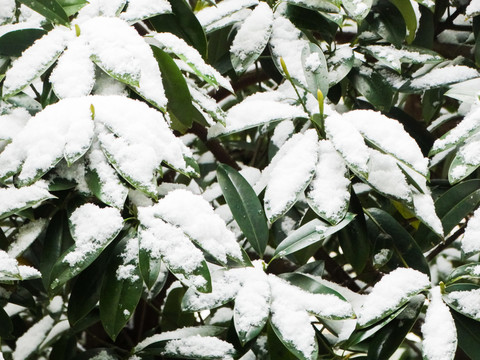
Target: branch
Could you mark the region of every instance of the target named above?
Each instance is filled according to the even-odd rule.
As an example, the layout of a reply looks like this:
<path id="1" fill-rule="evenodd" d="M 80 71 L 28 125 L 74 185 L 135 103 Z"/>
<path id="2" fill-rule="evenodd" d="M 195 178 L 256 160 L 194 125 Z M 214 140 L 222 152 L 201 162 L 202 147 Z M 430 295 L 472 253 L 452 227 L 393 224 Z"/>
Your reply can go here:
<path id="1" fill-rule="evenodd" d="M 220 142 L 216 139 L 208 139 L 207 134 L 207 130 L 199 124 L 194 122 L 190 131 L 191 132 L 199 137 L 199 138 L 206 146 L 212 153 L 219 162 L 226 164 L 232 167 L 237 170 L 240 170 L 240 166 L 237 163 L 226 150 Z"/>
<path id="2" fill-rule="evenodd" d="M 462 225 L 461 225 L 459 229 L 442 243 L 440 244 L 430 252 L 426 258 L 428 262 L 432 261 L 436 256 L 448 247 L 464 233 L 466 227 L 466 223 Z"/>

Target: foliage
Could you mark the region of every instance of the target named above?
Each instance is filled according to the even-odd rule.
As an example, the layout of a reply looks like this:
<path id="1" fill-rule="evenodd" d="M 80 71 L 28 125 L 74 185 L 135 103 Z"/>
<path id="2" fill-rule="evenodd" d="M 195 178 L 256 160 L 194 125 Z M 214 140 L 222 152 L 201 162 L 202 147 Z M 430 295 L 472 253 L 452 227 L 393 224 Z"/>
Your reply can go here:
<path id="1" fill-rule="evenodd" d="M 480 355 L 480 209 L 480 99 L 480 8 L 477 1 L 417 0 L 287 0 L 283 1 L 239 0 L 155 0 L 0 0 L 0 359 L 288 359 L 478 359 Z"/>

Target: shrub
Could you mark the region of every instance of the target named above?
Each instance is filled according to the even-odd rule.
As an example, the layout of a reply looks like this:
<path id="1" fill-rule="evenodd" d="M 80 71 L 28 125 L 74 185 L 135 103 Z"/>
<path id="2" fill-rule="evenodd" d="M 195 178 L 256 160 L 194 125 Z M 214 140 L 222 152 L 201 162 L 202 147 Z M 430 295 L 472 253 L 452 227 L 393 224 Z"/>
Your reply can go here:
<path id="1" fill-rule="evenodd" d="M 253 0 L 192 1 L 176 0 L 0 0 L 0 224 L 0 315 L 1 359 L 236 359 L 429 359 L 480 358 L 479 221 L 480 110 L 479 106 L 480 8 L 477 1 L 415 0 L 287 0 L 278 2 Z"/>

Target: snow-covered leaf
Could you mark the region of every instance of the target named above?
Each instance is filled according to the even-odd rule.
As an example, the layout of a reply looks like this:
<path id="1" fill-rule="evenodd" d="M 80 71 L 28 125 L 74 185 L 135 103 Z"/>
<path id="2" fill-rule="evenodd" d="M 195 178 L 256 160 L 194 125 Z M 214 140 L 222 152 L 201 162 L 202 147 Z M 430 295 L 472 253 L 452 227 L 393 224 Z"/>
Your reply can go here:
<path id="1" fill-rule="evenodd" d="M 3 188 L 0 189 L 0 220 L 22 210 L 29 208 L 49 199 L 56 198 L 56 197 L 48 192 L 46 184 L 36 184 L 18 189 L 13 187 Z"/>
<path id="2" fill-rule="evenodd" d="M 70 217 L 69 222 L 71 235 L 75 242 L 57 261 L 52 269 L 50 290 L 56 290 L 91 264 L 117 235 L 123 227 L 123 219 L 120 214 L 119 210 L 112 208 L 101 208 L 91 203 L 87 203 L 77 208 Z"/>
<path id="3" fill-rule="evenodd" d="M 436 63 L 440 62 L 444 59 L 435 52 L 422 48 L 406 46 L 401 49 L 397 49 L 392 45 L 388 46 L 380 45 L 369 45 L 365 47 L 366 51 L 380 61 L 380 63 L 400 73 L 402 63 L 415 64 Z"/>
<path id="4" fill-rule="evenodd" d="M 36 220 L 32 221 L 27 224 L 23 225 L 19 228 L 18 232 L 15 236 L 14 240 L 9 246 L 7 251 L 9 256 L 16 258 L 20 256 L 39 236 L 43 231 L 46 227 L 47 223 L 47 219 L 41 218 Z"/>
<path id="5" fill-rule="evenodd" d="M 479 240 L 480 230 L 480 208 L 475 211 L 473 215 L 470 219 L 467 226 L 463 237 L 461 241 L 461 248 L 464 253 L 466 257 L 469 257 L 479 252 L 480 252 L 480 244 Z"/>
<path id="6" fill-rule="evenodd" d="M 222 1 L 215 6 L 207 7 L 198 12 L 196 15 L 200 23 L 204 27 L 206 34 L 230 25 L 239 20 L 236 15 L 242 12 L 246 8 L 260 4 L 258 0 L 229 0 L 227 1 Z"/>
<path id="7" fill-rule="evenodd" d="M 243 73 L 255 62 L 263 51 L 269 40 L 272 32 L 273 13 L 267 3 L 261 2 L 252 12 L 243 23 L 237 33 L 230 49 L 231 60 L 233 67 L 237 73 Z"/>
<path id="8" fill-rule="evenodd" d="M 479 77 L 480 73 L 476 69 L 463 65 L 452 65 L 440 68 L 436 68 L 425 74 L 414 78 L 402 86 L 401 91 L 412 91 L 416 92 L 424 90 L 446 86 Z"/>
<path id="9" fill-rule="evenodd" d="M 111 167 L 107 161 L 99 145 L 98 141 L 94 141 L 90 149 L 86 155 L 87 163 L 86 168 L 85 179 L 91 192 L 100 200 L 106 204 L 122 210 L 128 193 L 128 188 L 120 179 L 114 168 Z"/>
<path id="10" fill-rule="evenodd" d="M 436 212 L 435 204 L 431 195 L 429 191 L 425 193 L 419 193 L 415 191 L 412 193 L 413 205 L 413 210 L 415 214 L 423 223 L 437 234 L 442 237 L 444 236 L 443 226 L 441 221 Z"/>
<path id="11" fill-rule="evenodd" d="M 6 72 L 3 87 L 3 98 L 11 97 L 21 91 L 42 74 L 56 61 L 67 45 L 68 41 L 73 35 L 66 27 L 59 27 L 54 29 L 35 42 L 34 44 L 23 53 L 21 57 L 14 61 L 11 68 Z"/>
<path id="12" fill-rule="evenodd" d="M 444 301 L 451 307 L 462 314 L 475 320 L 480 321 L 480 288 L 474 288 L 470 290 L 465 290 L 453 291 L 445 293 L 443 297 Z"/>
<path id="13" fill-rule="evenodd" d="M 24 265 L 19 265 L 18 261 L 11 255 L 4 251 L 0 249 L 0 283 L 6 282 L 7 283 L 11 283 L 12 281 L 25 280 L 40 278 L 41 276 L 40 272 L 36 269 L 32 267 Z"/>
<path id="14" fill-rule="evenodd" d="M 357 21 L 361 21 L 367 16 L 370 11 L 373 1 L 371 0 L 343 0 L 342 3 L 348 15 Z"/>
<path id="15" fill-rule="evenodd" d="M 209 128 L 208 136 L 213 137 L 230 134 L 266 124 L 271 122 L 300 117 L 306 117 L 305 112 L 299 107 L 279 102 L 274 100 L 262 99 L 256 99 L 256 96 L 251 96 L 228 110 L 227 114 L 225 127 L 221 124 L 217 124 Z"/>
<path id="16" fill-rule="evenodd" d="M 208 292 L 212 290 L 210 274 L 203 255 L 201 251 L 196 247 L 182 230 L 174 225 L 167 223 L 158 216 L 162 211 L 161 205 L 157 204 L 149 207 L 142 207 L 138 209 L 138 216 L 141 226 L 139 233 L 140 241 L 140 248 L 148 252 L 153 259 L 162 259 L 171 272 L 178 278 L 188 286 L 192 286 L 199 291 Z"/>
<path id="17" fill-rule="evenodd" d="M 348 177 L 348 170 L 342 157 L 336 151 L 330 141 L 326 140 L 319 142 L 319 160 L 316 166 L 315 175 L 306 192 L 308 203 L 317 214 L 332 224 L 336 224 L 343 219 L 347 211 L 350 197 L 350 190 L 349 192 L 350 181 Z"/>
<path id="18" fill-rule="evenodd" d="M 214 211 L 210 204 L 199 195 L 195 195 L 187 190 L 174 190 L 158 202 L 156 216 L 173 225 L 178 227 L 201 248 L 222 264 L 227 263 L 227 257 L 242 263 L 242 256 L 240 248 L 233 233 L 228 229 L 225 223 Z"/>
<path id="19" fill-rule="evenodd" d="M 388 153 L 426 177 L 428 173 L 428 159 L 424 157 L 418 145 L 415 141 L 405 130 L 403 126 L 396 120 L 387 117 L 378 112 L 370 110 L 356 110 L 345 113 L 342 117 L 353 125 L 365 138 L 365 139 L 383 152 Z"/>
<path id="20" fill-rule="evenodd" d="M 480 5 L 475 1 L 471 1 L 469 5 L 467 6 L 466 11 L 466 15 L 469 17 L 473 17 L 480 14 Z"/>
<path id="21" fill-rule="evenodd" d="M 358 323 L 362 328 L 371 325 L 395 311 L 403 305 L 413 296 L 427 289 L 431 285 L 428 276 L 416 270 L 409 268 L 398 268 L 383 277 L 380 281 L 376 283 L 371 292 L 365 298 L 365 300 L 357 314 L 358 319 Z"/>
<path id="22" fill-rule="evenodd" d="M 36 352 L 39 347 L 46 337 L 54 325 L 54 319 L 49 315 L 47 315 L 31 326 L 22 336 L 18 338 L 15 344 L 15 350 L 12 355 L 12 360 L 22 360 L 26 359 Z"/>
<path id="23" fill-rule="evenodd" d="M 336 50 L 327 60 L 329 85 L 330 87 L 338 83 L 349 73 L 353 66 L 354 62 L 354 54 L 352 49 L 348 46 L 337 46 Z"/>
<path id="24" fill-rule="evenodd" d="M 425 360 L 452 360 L 455 356 L 457 345 L 457 333 L 454 321 L 448 307 L 443 303 L 440 288 L 437 286 L 430 291 L 431 298 L 430 303 L 427 309 L 425 320 L 421 330 L 423 336 L 422 351 Z"/>
<path id="25" fill-rule="evenodd" d="M 269 174 L 264 198 L 265 212 L 268 220 L 271 224 L 277 219 L 282 216 L 292 207 L 311 181 L 315 172 L 315 167 L 318 160 L 318 136 L 315 130 L 310 129 L 303 134 L 299 133 L 292 136 L 282 147 L 277 153 L 266 170 L 263 171 Z M 302 162 L 297 160 L 302 158 Z"/>
<path id="26" fill-rule="evenodd" d="M 81 36 L 90 47 L 92 60 L 105 71 L 115 78 L 129 85 L 140 95 L 159 109 L 165 109 L 167 102 L 158 65 L 149 46 L 135 30 L 124 21 L 117 18 L 107 17 L 96 17 L 81 24 Z"/>
<path id="27" fill-rule="evenodd" d="M 316 45 L 310 43 L 309 46 L 303 49 L 302 57 L 304 65 L 304 73 L 308 91 L 316 96 L 317 96 L 317 91 L 321 91 L 324 97 L 326 97 L 329 89 L 329 78 L 326 60 L 322 50 Z"/>
<path id="28" fill-rule="evenodd" d="M 189 45 L 182 39 L 170 33 L 157 33 L 153 35 L 153 39 L 157 41 L 155 44 L 162 48 L 166 52 L 175 54 L 180 59 L 191 68 L 196 75 L 217 89 L 219 85 L 233 93 L 233 89 L 229 81 L 225 78 L 213 67 L 205 62 L 199 52 L 194 48 Z"/>
<path id="29" fill-rule="evenodd" d="M 31 117 L 28 111 L 22 107 L 17 107 L 19 108 L 14 108 L 6 114 L 0 115 L 0 140 L 4 140 L 10 142 L 13 137 L 20 132 Z"/>
<path id="30" fill-rule="evenodd" d="M 95 68 L 93 63 L 90 59 L 90 52 L 82 38 L 75 38 L 75 40 L 69 42 L 67 50 L 60 57 L 50 77 L 50 82 L 52 83 L 53 89 L 58 98 L 76 97 L 89 95 L 94 85 L 95 79 Z"/>
<path id="31" fill-rule="evenodd" d="M 448 172 L 448 178 L 450 183 L 454 184 L 464 179 L 474 171 L 480 166 L 480 136 L 477 134 L 475 134 L 462 145 L 457 152 L 453 160 L 450 165 Z"/>
<path id="32" fill-rule="evenodd" d="M 216 337 L 195 335 L 197 336 L 189 336 L 179 339 L 171 340 L 166 343 L 164 353 L 165 355 L 170 356 L 179 357 L 183 359 L 191 359 L 195 360 L 200 359 L 216 359 L 233 360 L 233 356 L 235 352 L 233 345 Z"/>
<path id="33" fill-rule="evenodd" d="M 368 172 L 369 150 L 361 134 L 351 123 L 347 121 L 341 116 L 337 114 L 333 114 L 325 119 L 325 129 L 328 137 L 337 151 L 341 154 L 348 166 L 356 173 L 361 174 L 364 178 L 367 177 Z"/>
<path id="34" fill-rule="evenodd" d="M 115 17 L 119 15 L 125 6 L 128 0 L 89 0 L 87 5 L 81 8 L 76 18 L 77 23 L 82 23 L 91 19 L 95 17 L 101 16 L 108 17 Z"/>
<path id="35" fill-rule="evenodd" d="M 334 226 L 329 226 L 320 220 L 319 219 L 315 219 L 307 223 L 290 234 L 278 245 L 274 253 L 274 257 L 282 257 L 291 254 L 308 246 L 318 242 L 337 232 L 349 224 L 353 219 L 356 216 L 352 214 L 347 214 L 341 222 Z"/>
<path id="36" fill-rule="evenodd" d="M 134 23 L 157 15 L 170 13 L 172 12 L 172 8 L 170 4 L 167 0 L 158 0 L 154 1 L 146 0 L 129 0 L 126 11 L 120 14 L 120 18 L 130 23 Z"/>
<path id="37" fill-rule="evenodd" d="M 341 1 L 335 0 L 286 0 L 287 3 L 303 7 L 314 10 L 327 12 L 328 13 L 335 13 L 339 12 L 340 8 Z"/>
<path id="38" fill-rule="evenodd" d="M 447 284 L 456 282 L 460 280 L 465 279 L 480 278 L 480 263 L 471 263 L 469 264 L 468 264 L 456 267 L 448 276 L 447 280 Z"/>

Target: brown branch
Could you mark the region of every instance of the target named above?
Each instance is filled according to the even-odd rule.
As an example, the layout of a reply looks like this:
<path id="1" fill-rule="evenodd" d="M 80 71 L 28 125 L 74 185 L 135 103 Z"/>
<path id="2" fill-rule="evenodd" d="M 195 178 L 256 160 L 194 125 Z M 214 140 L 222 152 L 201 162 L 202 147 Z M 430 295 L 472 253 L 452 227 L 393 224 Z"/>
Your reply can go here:
<path id="1" fill-rule="evenodd" d="M 228 165 L 232 167 L 237 170 L 240 170 L 240 166 L 237 163 L 226 150 L 220 142 L 216 139 L 208 139 L 207 134 L 207 130 L 202 126 L 197 123 L 193 123 L 192 127 L 189 131 L 196 135 L 197 135 L 200 139 L 212 153 L 216 159 L 220 162 Z"/>
<path id="2" fill-rule="evenodd" d="M 466 224 L 465 222 L 454 234 L 453 234 L 442 243 L 440 244 L 430 252 L 426 258 L 428 262 L 432 261 L 435 257 L 449 246 L 463 234 L 465 230 Z"/>

